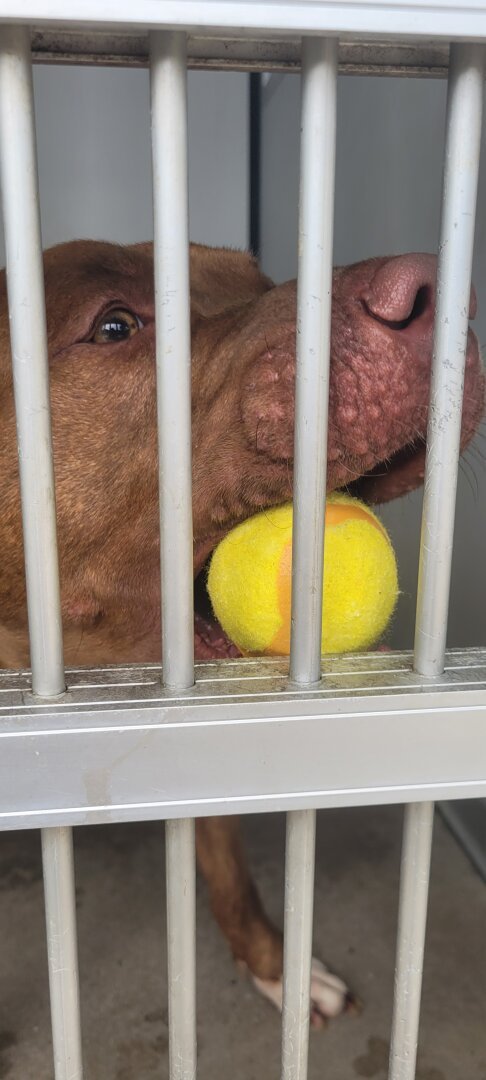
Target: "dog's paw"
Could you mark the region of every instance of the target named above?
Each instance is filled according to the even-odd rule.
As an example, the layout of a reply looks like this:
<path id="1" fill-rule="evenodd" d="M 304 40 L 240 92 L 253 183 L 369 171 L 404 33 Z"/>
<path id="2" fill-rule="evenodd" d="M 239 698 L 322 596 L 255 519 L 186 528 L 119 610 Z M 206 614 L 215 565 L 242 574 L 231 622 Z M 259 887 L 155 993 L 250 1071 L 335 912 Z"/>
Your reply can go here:
<path id="1" fill-rule="evenodd" d="M 357 1003 L 342 979 L 330 972 L 325 965 L 313 957 L 311 972 L 311 986 L 310 995 L 311 1001 L 310 1022 L 312 1027 L 316 1029 L 323 1028 L 329 1018 L 336 1017 L 345 1011 L 352 1011 L 358 1009 Z M 283 986 L 282 979 L 274 980 L 264 980 L 252 974 L 252 979 L 259 992 L 270 1001 L 281 1011 L 282 1007 Z"/>

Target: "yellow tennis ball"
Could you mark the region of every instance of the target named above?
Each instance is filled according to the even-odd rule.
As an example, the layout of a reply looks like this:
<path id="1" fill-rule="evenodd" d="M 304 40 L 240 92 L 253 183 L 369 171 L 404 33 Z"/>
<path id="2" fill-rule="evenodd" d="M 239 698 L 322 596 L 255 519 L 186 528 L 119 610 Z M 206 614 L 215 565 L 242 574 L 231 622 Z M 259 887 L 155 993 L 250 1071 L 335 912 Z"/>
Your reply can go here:
<path id="1" fill-rule="evenodd" d="M 208 590 L 215 615 L 226 633 L 243 653 L 274 655 L 288 655 L 290 646 L 292 505 L 288 504 L 256 515 L 240 524 L 226 536 L 213 553 L 208 576 Z M 336 653 L 369 648 L 379 639 L 391 618 L 398 595 L 397 569 L 393 549 L 385 529 L 374 513 L 358 500 L 342 494 L 333 494 L 327 498 L 324 567 L 322 653 Z"/>

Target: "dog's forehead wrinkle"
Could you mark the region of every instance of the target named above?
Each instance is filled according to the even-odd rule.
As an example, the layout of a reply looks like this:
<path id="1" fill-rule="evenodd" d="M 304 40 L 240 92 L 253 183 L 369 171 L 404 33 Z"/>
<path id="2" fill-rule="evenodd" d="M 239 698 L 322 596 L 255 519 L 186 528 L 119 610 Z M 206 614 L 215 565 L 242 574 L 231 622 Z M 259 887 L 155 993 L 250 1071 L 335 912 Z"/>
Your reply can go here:
<path id="1" fill-rule="evenodd" d="M 126 292 L 128 287 L 153 296 L 153 263 L 152 256 L 135 246 L 125 247 L 101 241 L 91 241 L 79 240 L 60 245 L 45 252 L 44 259 L 46 290 L 53 293 L 56 301 L 65 298 L 74 300 L 80 290 L 85 290 L 115 293 L 119 291 Z"/>

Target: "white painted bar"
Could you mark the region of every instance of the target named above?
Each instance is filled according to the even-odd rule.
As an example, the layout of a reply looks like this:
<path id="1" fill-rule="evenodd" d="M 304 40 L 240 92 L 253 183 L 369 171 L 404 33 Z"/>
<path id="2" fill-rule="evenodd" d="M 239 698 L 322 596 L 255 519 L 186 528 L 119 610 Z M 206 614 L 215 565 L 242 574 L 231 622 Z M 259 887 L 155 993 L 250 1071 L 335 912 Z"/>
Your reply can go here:
<path id="1" fill-rule="evenodd" d="M 17 428 L 33 693 L 45 699 L 61 695 L 65 687 L 56 526 L 55 496 L 49 390 L 49 376 L 38 187 L 30 42 L 30 34 L 22 28 L 4 28 L 0 34 L 0 174 L 5 238 L 11 345 Z M 82 1063 L 73 860 L 71 828 L 44 828 L 42 845 L 55 1080 L 82 1080 Z"/>
<path id="2" fill-rule="evenodd" d="M 64 689 L 63 652 L 56 528 L 56 515 L 49 390 L 49 378 L 42 251 L 39 209 L 30 41 L 29 33 L 21 28 L 3 28 L 0 34 L 0 177 L 5 240 L 11 346 L 16 412 L 32 676 L 34 692 L 44 696 L 60 694 Z"/>
<path id="3" fill-rule="evenodd" d="M 430 409 L 429 413 L 415 640 L 415 669 L 422 674 L 431 676 L 442 672 L 446 642 L 456 495 L 473 252 L 483 103 L 485 47 L 476 45 L 453 45 L 451 49 L 441 227 L 439 247 Z"/>
<path id="4" fill-rule="evenodd" d="M 321 672 L 322 594 L 325 500 L 327 468 L 327 441 L 331 319 L 336 120 L 337 40 L 307 39 L 302 44 L 301 165 L 299 220 L 299 263 L 298 267 L 294 477 L 294 501 L 290 677 L 293 682 L 308 685 L 319 681 Z"/>
<path id="5" fill-rule="evenodd" d="M 298 282 L 297 309 L 293 538 L 290 682 L 304 687 L 319 684 L 321 674 L 322 597 L 325 505 L 327 466 L 327 441 L 331 320 L 337 70 L 338 40 L 309 38 L 302 41 L 302 79 Z M 316 814 L 314 809 L 289 811 L 287 818 L 282 1049 L 282 1080 L 306 1080 L 309 1032 Z"/>
<path id="6" fill-rule="evenodd" d="M 194 683 L 193 549 L 191 454 L 191 352 L 190 329 L 187 138 L 187 79 L 185 34 L 151 34 L 150 44 L 154 227 L 154 249 L 159 475 L 162 599 L 162 660 L 164 685 L 180 689 Z"/>
<path id="7" fill-rule="evenodd" d="M 284 945 L 284 982 L 282 1024 L 282 1059 L 281 1080 L 306 1080 L 307 1074 L 310 1009 L 310 987 L 311 975 L 316 814 L 314 810 L 300 810 L 287 813 L 286 851 Z"/>
<path id="8" fill-rule="evenodd" d="M 407 805 L 405 815 L 401 868 L 401 885 L 398 923 L 393 1022 L 391 1042 L 389 1080 L 414 1080 L 416 1065 L 427 910 L 434 811 L 434 803 L 428 802 Z"/>
<path id="9" fill-rule="evenodd" d="M 75 888 L 72 833 L 72 828 L 46 828 L 42 832 L 42 846 L 51 1012 L 55 1075 L 55 1080 L 83 1080 L 77 947 Z"/>
<path id="10" fill-rule="evenodd" d="M 414 668 L 419 674 L 433 678 L 444 671 L 463 397 L 481 133 L 485 54 L 483 45 L 451 45 L 441 227 L 439 248 L 430 407 L 429 414 L 415 639 Z M 405 807 L 393 1021 L 389 1074 L 389 1080 L 411 1080 L 415 1079 L 434 811 L 434 802 L 423 802 Z"/>
<path id="11" fill-rule="evenodd" d="M 157 389 L 162 606 L 162 661 L 164 685 L 180 690 L 194 685 L 193 544 L 191 453 L 191 367 L 187 147 L 187 45 L 184 33 L 153 33 L 150 39 L 153 179 Z M 184 818 L 166 822 L 166 835 L 170 1080 L 194 1080 L 196 1075 L 195 896 L 195 859 L 194 820 Z"/>
<path id="12" fill-rule="evenodd" d="M 170 1080 L 195 1080 L 197 1067 L 196 1024 L 196 896 L 195 873 L 195 832 L 193 819 L 175 819 L 166 823 L 167 920 L 168 942 L 169 1037 Z"/>

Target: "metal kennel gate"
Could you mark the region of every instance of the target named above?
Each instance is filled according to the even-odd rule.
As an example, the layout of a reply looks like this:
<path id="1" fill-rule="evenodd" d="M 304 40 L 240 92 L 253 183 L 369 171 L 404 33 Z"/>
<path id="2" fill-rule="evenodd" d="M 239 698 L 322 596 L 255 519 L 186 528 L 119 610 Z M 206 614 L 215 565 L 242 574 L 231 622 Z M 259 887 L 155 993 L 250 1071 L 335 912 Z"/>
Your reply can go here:
<path id="1" fill-rule="evenodd" d="M 0 815 L 2 828 L 41 828 L 56 1080 L 82 1080 L 82 1066 L 71 828 L 73 824 L 166 818 L 171 1080 L 194 1080 L 196 1069 L 194 815 L 284 809 L 287 813 L 284 1000 L 282 1080 L 306 1080 L 316 807 L 406 802 L 401 878 L 394 1011 L 389 1080 L 412 1080 L 415 1074 L 434 799 L 486 796 L 486 649 L 445 652 L 445 645 L 482 110 L 486 5 L 439 2 L 267 2 L 208 0 L 23 0 L 0 0 L 0 104 L 1 178 L 22 494 L 32 673 L 0 674 Z M 163 683 L 155 666 L 64 673 L 63 664 L 43 286 L 31 76 L 31 40 L 35 58 L 114 63 L 150 62 L 153 151 L 157 348 L 163 601 Z M 186 49 L 193 64 L 253 69 L 303 67 L 295 466 L 294 604 L 290 680 L 279 660 L 198 664 L 194 683 L 193 641 L 189 313 L 186 133 Z M 339 58 L 349 70 L 440 71 L 447 69 L 450 43 L 447 137 L 415 653 L 325 660 L 321 679 L 320 644 L 334 172 L 336 78 Z M 213 762 L 225 757 L 224 774 Z"/>

